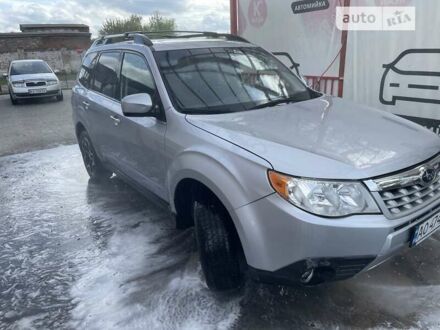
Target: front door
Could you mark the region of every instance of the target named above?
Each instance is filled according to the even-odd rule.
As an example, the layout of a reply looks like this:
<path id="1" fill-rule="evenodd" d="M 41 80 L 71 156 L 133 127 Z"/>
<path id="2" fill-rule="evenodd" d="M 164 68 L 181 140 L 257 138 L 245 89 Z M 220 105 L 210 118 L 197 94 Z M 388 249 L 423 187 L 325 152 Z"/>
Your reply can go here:
<path id="1" fill-rule="evenodd" d="M 123 164 L 120 169 L 137 183 L 150 190 L 164 199 L 166 199 L 165 181 L 166 173 L 165 142 L 166 123 L 163 117 L 160 115 L 156 117 L 140 117 L 122 116 L 118 129 L 118 137 L 120 150 L 119 155 L 119 161 Z M 129 95 L 143 93 L 147 93 L 151 96 L 155 110 L 159 114 L 163 113 L 162 105 L 160 99 L 152 73 L 146 59 L 142 54 L 134 52 L 125 52 L 123 57 L 120 78 L 120 93 L 121 99 Z"/>

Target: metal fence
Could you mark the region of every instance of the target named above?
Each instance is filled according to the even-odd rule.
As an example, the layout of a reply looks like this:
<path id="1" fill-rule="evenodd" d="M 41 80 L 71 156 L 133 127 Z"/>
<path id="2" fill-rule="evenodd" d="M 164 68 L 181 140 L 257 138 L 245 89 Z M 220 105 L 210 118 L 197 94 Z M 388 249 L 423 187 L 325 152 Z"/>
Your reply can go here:
<path id="1" fill-rule="evenodd" d="M 76 80 L 77 74 L 78 73 L 66 73 L 63 71 L 61 71 L 61 72 L 57 74 L 58 78 L 60 81 L 60 82 L 62 89 L 71 89 L 74 85 Z"/>
<path id="2" fill-rule="evenodd" d="M 307 82 L 310 87 L 316 90 L 326 94 L 342 97 L 343 78 L 327 76 L 305 76 Z"/>

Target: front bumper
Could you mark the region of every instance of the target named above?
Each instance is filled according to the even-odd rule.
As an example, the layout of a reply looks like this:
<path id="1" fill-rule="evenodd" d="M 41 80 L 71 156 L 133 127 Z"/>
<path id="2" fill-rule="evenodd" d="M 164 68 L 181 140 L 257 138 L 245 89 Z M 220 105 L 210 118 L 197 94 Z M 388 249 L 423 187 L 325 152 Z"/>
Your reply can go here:
<path id="1" fill-rule="evenodd" d="M 440 210 L 440 200 L 408 216 L 393 220 L 388 219 L 382 215 L 355 215 L 338 219 L 327 219 L 302 211 L 275 194 L 269 196 L 235 210 L 237 229 L 241 239 L 247 262 L 251 269 L 251 274 L 259 280 L 283 283 L 292 282 L 302 282 L 301 277 L 309 270 L 314 268 L 319 276 L 315 277 L 316 281 L 345 279 L 365 270 L 375 267 L 403 249 L 408 248 L 410 239 L 415 226 Z"/>
<path id="2" fill-rule="evenodd" d="M 300 261 L 273 272 L 265 271 L 251 267 L 249 273 L 251 278 L 259 282 L 275 284 L 292 285 L 298 284 L 309 285 L 315 285 L 323 282 L 341 280 L 347 279 L 355 275 L 360 272 L 376 258 L 373 256 L 364 256 L 366 257 L 344 258 L 329 258 L 309 259 Z"/>
<path id="3" fill-rule="evenodd" d="M 47 86 L 33 87 L 10 87 L 10 90 L 16 99 L 37 98 L 46 97 L 50 97 L 59 95 L 61 93 L 61 89 L 60 84 L 56 84 L 54 85 Z M 44 89 L 47 91 L 44 93 L 33 94 L 32 95 L 31 90 L 37 90 L 40 89 Z"/>

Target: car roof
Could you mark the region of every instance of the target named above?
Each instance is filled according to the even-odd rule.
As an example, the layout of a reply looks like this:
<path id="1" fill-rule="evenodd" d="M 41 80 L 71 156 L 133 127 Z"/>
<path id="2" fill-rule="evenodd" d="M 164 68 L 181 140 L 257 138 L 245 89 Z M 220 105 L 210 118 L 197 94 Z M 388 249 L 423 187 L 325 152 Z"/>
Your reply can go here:
<path id="1" fill-rule="evenodd" d="M 28 62 L 45 62 L 44 60 L 38 59 L 26 59 L 24 60 L 15 60 L 11 61 L 11 65 L 13 63 Z"/>

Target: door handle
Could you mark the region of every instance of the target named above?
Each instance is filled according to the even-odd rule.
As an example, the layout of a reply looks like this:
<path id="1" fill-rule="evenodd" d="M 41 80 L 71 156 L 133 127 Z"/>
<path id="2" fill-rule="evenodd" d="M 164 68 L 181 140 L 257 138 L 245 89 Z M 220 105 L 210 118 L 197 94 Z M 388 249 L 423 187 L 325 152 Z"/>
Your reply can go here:
<path id="1" fill-rule="evenodd" d="M 117 126 L 118 126 L 121 120 L 117 117 L 112 115 L 112 116 L 109 117 L 114 121 L 114 125 Z"/>
<path id="2" fill-rule="evenodd" d="M 87 110 L 90 105 L 91 104 L 85 101 L 82 101 L 82 103 L 85 109 Z"/>

